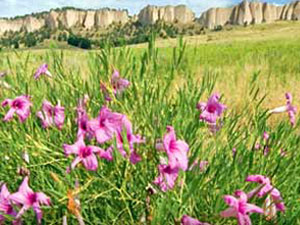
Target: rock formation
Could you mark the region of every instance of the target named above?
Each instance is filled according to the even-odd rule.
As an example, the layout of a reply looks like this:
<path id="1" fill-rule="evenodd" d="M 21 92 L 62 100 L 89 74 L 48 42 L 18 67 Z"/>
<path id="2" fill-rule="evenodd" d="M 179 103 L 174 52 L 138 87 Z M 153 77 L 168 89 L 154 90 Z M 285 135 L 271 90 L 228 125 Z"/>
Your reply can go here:
<path id="1" fill-rule="evenodd" d="M 114 10 L 110 9 L 90 10 L 67 9 L 56 11 L 52 10 L 48 13 L 46 13 L 37 17 L 30 15 L 26 16 L 16 19 L 0 19 L 0 35 L 7 31 L 11 31 L 15 32 L 23 29 L 29 32 L 35 31 L 40 29 L 45 26 L 51 29 L 62 27 L 69 28 L 79 26 L 88 29 L 99 27 L 106 27 L 114 23 L 127 23 L 129 19 L 128 12 L 125 10 Z"/>
<path id="2" fill-rule="evenodd" d="M 250 24 L 252 21 L 253 20 L 250 8 L 249 2 L 247 1 L 243 1 L 242 3 L 237 6 L 234 7 L 233 11 L 234 13 L 232 18 L 231 19 L 233 22 L 233 24 L 242 25 L 246 24 Z"/>
<path id="3" fill-rule="evenodd" d="M 226 24 L 239 25 L 252 24 L 269 23 L 273 22 L 277 20 L 300 20 L 300 0 L 281 6 L 279 6 L 268 3 L 256 2 L 249 2 L 245 0 L 239 4 L 231 8 L 212 8 L 203 13 L 200 18 L 199 21 L 202 25 L 210 29 L 212 29 L 220 25 L 222 26 Z"/>
<path id="4" fill-rule="evenodd" d="M 104 9 L 94 10 L 67 9 L 57 10 L 52 10 L 49 12 L 15 18 L 14 19 L 0 18 L 0 35 L 8 31 L 17 32 L 17 31 L 26 30 L 29 32 L 35 31 L 45 27 L 52 29 L 63 28 L 81 27 L 85 29 L 94 29 L 107 27 L 114 23 L 119 23 L 124 24 L 128 22 L 134 22 L 138 21 L 144 25 L 156 23 L 158 21 L 164 21 L 170 23 L 188 24 L 195 22 L 195 15 L 186 5 L 170 6 L 151 6 L 149 5 L 141 10 L 139 14 L 129 17 L 127 10 Z M 267 3 L 244 0 L 239 4 L 230 8 L 212 8 L 203 13 L 197 21 L 207 28 L 211 29 L 228 24 L 237 25 L 242 25 L 266 23 L 270 23 L 279 20 L 300 20 L 300 0 L 295 1 L 285 5 L 279 6 Z"/>
<path id="5" fill-rule="evenodd" d="M 287 7 L 285 14 L 283 19 L 286 20 L 291 20 L 292 19 L 293 9 L 293 5 L 291 2 Z"/>
<path id="6" fill-rule="evenodd" d="M 252 19 L 252 23 L 257 24 L 259 24 L 263 22 L 263 3 L 259 2 L 250 2 L 250 8 Z"/>
<path id="7" fill-rule="evenodd" d="M 106 27 L 112 24 L 113 23 L 123 23 L 121 24 L 127 23 L 127 22 L 129 19 L 127 11 L 105 10 L 98 10 L 97 12 L 96 10 L 95 21 L 95 26 L 98 27 Z"/>
<path id="8" fill-rule="evenodd" d="M 50 13 L 46 16 L 45 21 L 46 26 L 50 28 L 50 29 L 54 29 L 58 27 L 59 21 L 58 22 L 59 13 L 58 13 L 54 11 L 50 11 Z"/>
<path id="9" fill-rule="evenodd" d="M 274 22 L 275 21 L 279 19 L 278 17 L 277 19 L 277 6 L 271 4 L 265 3 L 264 2 L 263 9 L 263 22 L 268 23 Z"/>
<path id="10" fill-rule="evenodd" d="M 296 2 L 294 5 L 294 7 L 292 15 L 292 20 L 300 20 L 300 2 Z"/>
<path id="11" fill-rule="evenodd" d="M 31 16 L 26 17 L 23 21 L 23 27 L 26 27 L 26 30 L 29 32 L 31 32 L 42 28 L 45 24 L 45 20 L 36 18 Z"/>
<path id="12" fill-rule="evenodd" d="M 79 25 L 77 26 L 82 26 L 86 15 L 86 13 L 85 11 L 71 10 L 64 10 L 59 16 L 59 21 L 60 21 L 62 26 L 68 28 L 69 28 Z"/>
<path id="13" fill-rule="evenodd" d="M 6 31 L 10 31 L 14 32 L 19 31 L 23 28 L 27 30 L 29 32 L 33 32 L 31 31 L 37 30 L 41 28 L 45 25 L 45 21 L 40 19 L 35 18 L 31 16 L 28 16 L 23 19 L 19 18 L 19 19 L 12 20 L 4 19 L 0 19 L 0 34 L 6 32 Z"/>
<path id="14" fill-rule="evenodd" d="M 95 19 L 96 11 L 90 11 L 90 10 L 86 12 L 86 15 L 85 20 L 83 24 L 83 25 L 86 29 L 90 29 L 94 27 L 95 25 Z"/>
<path id="15" fill-rule="evenodd" d="M 142 9 L 138 15 L 138 20 L 143 24 L 153 24 L 159 20 L 171 23 L 177 22 L 178 23 L 185 24 L 193 22 L 195 18 L 195 14 L 187 7 L 185 5 L 171 6 L 157 7 L 159 6 L 152 6 L 148 5 L 148 6 Z"/>

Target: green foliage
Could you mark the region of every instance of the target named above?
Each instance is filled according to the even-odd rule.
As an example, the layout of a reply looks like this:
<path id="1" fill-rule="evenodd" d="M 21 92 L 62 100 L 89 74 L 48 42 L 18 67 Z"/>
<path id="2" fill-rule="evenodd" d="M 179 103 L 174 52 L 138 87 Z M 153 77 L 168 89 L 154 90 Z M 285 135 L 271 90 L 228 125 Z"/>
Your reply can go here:
<path id="1" fill-rule="evenodd" d="M 78 37 L 74 35 L 70 35 L 70 36 L 67 41 L 69 45 L 75 46 L 83 49 L 91 49 L 91 41 L 89 39 L 81 37 Z"/>
<path id="2" fill-rule="evenodd" d="M 196 46 L 188 46 L 180 39 L 176 48 L 155 48 L 155 33 L 149 36 L 149 44 L 147 49 L 114 48 L 107 42 L 103 42 L 102 50 L 89 52 L 48 50 L 43 52 L 19 51 L 12 53 L 1 52 L 0 63 L 0 71 L 9 70 L 11 74 L 4 79 L 13 86 L 12 90 L 0 89 L 0 99 L 11 98 L 24 94 L 30 95 L 33 101 L 32 114 L 24 124 L 20 124 L 16 118 L 8 123 L 0 122 L 0 141 L 1 145 L 0 158 L 0 180 L 6 183 L 11 192 L 16 191 L 23 178 L 17 174 L 17 169 L 22 166 L 30 170 L 30 186 L 37 191 L 42 191 L 51 197 L 52 207 L 43 207 L 44 217 L 43 224 L 61 224 L 64 214 L 68 219 L 68 224 L 78 224 L 76 218 L 68 210 L 68 190 L 73 189 L 77 180 L 80 185 L 77 198 L 81 203 L 81 214 L 86 224 L 158 224 L 171 225 L 178 224 L 182 215 L 186 214 L 215 225 L 236 225 L 236 220 L 220 218 L 219 212 L 227 208 L 222 198 L 226 194 L 231 194 L 238 189 L 249 191 L 255 186 L 245 183 L 245 177 L 250 174 L 260 174 L 272 177 L 272 184 L 280 190 L 287 207 L 286 214 L 279 214 L 273 221 L 267 221 L 263 215 L 251 214 L 252 223 L 262 225 L 289 224 L 299 224 L 300 204 L 300 181 L 299 123 L 292 129 L 286 116 L 271 126 L 262 103 L 272 87 L 285 89 L 288 80 L 298 80 L 300 74 L 299 65 L 300 49 L 299 40 L 291 40 L 211 44 Z M 75 108 L 79 98 L 86 94 L 91 97 L 86 110 L 91 117 L 97 117 L 100 108 L 105 102 L 99 87 L 100 81 L 109 83 L 113 67 L 120 70 L 121 76 L 130 80 L 131 86 L 118 99 L 106 104 L 114 111 L 126 114 L 132 122 L 134 132 L 146 137 L 146 143 L 134 147 L 142 157 L 143 161 L 133 166 L 115 151 L 115 160 L 111 162 L 100 160 L 97 172 L 88 172 L 82 167 L 78 167 L 68 175 L 65 171 L 74 157 L 66 158 L 61 145 L 75 143 L 77 129 Z M 155 150 L 156 140 L 163 137 L 167 125 L 174 126 L 178 138 L 186 141 L 189 145 L 189 165 L 196 159 L 209 161 L 209 166 L 203 171 L 197 169 L 180 174 L 175 189 L 164 194 L 156 188 L 158 194 L 152 195 L 148 188 L 158 173 L 157 169 L 160 159 L 166 153 Z M 247 86 L 240 95 L 247 104 L 228 108 L 224 117 L 222 130 L 213 135 L 205 124 L 199 121 L 199 112 L 194 108 L 199 101 L 206 101 L 208 96 L 218 87 L 224 103 L 228 105 L 241 83 L 235 83 L 240 76 Z M 66 107 L 66 122 L 61 132 L 55 128 L 44 130 L 33 113 L 39 110 L 44 98 L 55 104 L 60 100 L 61 104 Z M 269 132 L 270 155 L 265 156 L 261 150 L 254 150 L 253 146 L 260 140 L 264 130 Z M 42 77 L 39 81 L 33 80 L 33 72 L 40 64 L 47 62 L 53 78 Z M 34 214 L 29 211 L 24 214 L 24 224 L 36 224 Z M 26 150 L 30 157 L 30 163 L 26 164 L 22 158 L 22 153 Z M 244 75 L 250 66 L 262 71 Z M 263 199 L 253 199 L 252 203 L 263 205 Z M 0 119 L 4 116 L 8 109 L 0 108 Z M 282 147 L 288 152 L 283 158 L 280 153 Z M 231 155 L 233 146 L 237 149 L 236 156 Z M 261 87 L 265 78 L 269 81 L 267 86 Z M 232 93 L 225 92 L 230 86 L 234 90 Z M 219 85 L 229 85 L 223 90 Z M 104 149 L 109 146 L 101 145 Z M 92 139 L 91 144 L 96 144 Z M 197 74 L 201 70 L 201 76 Z"/>
<path id="3" fill-rule="evenodd" d="M 117 47 L 134 44 L 144 43 L 148 41 L 152 33 L 158 33 L 160 38 L 166 39 L 169 38 L 175 38 L 181 35 L 190 35 L 201 34 L 202 27 L 200 24 L 184 25 L 166 23 L 162 21 L 158 21 L 154 24 L 150 25 L 143 25 L 138 22 L 130 22 L 125 24 L 117 23 L 113 23 L 108 27 L 100 31 L 96 27 L 90 30 L 86 30 L 82 27 L 78 27 L 66 28 L 60 20 L 57 28 L 51 29 L 46 26 L 34 32 L 27 32 L 26 29 L 21 29 L 20 31 L 16 32 L 9 31 L 4 33 L 0 41 L 0 45 L 5 48 L 28 47 L 33 47 L 49 39 L 51 39 L 63 42 L 67 41 L 70 45 L 86 49 L 90 49 L 93 46 L 101 48 L 108 40 L 112 46 Z M 73 9 L 72 7 L 68 8 L 58 9 L 63 11 L 69 9 Z M 45 14 L 42 13 L 35 16 L 42 16 Z M 73 34 L 70 37 L 69 34 Z"/>
<path id="4" fill-rule="evenodd" d="M 100 39 L 93 39 L 93 44 L 99 47 L 103 46 L 103 42 L 107 42 L 109 39 L 110 44 L 116 47 L 121 46 L 135 44 L 144 43 L 148 41 L 152 33 L 158 33 L 160 37 L 165 39 L 168 38 L 175 38 L 181 35 L 193 35 L 196 31 L 196 26 L 180 27 L 174 24 L 166 23 L 162 21 L 158 21 L 158 22 L 152 25 L 143 25 L 138 22 L 132 23 L 128 23 L 124 25 L 118 24 L 113 25 L 111 30 L 109 30 L 105 33 L 101 35 Z"/>
<path id="5" fill-rule="evenodd" d="M 24 43 L 26 47 L 32 47 L 36 45 L 37 44 L 37 40 L 34 34 L 30 32 L 29 34 L 25 36 L 25 38 Z"/>
<path id="6" fill-rule="evenodd" d="M 216 31 L 222 31 L 223 30 L 223 26 L 221 25 L 219 25 L 215 27 L 214 30 L 214 31 L 218 32 Z"/>
<path id="7" fill-rule="evenodd" d="M 0 41 L 0 46 L 2 46 L 6 48 L 19 48 L 20 44 L 24 44 L 25 47 L 33 47 L 47 39 L 51 39 L 51 30 L 48 28 L 44 27 L 39 30 L 32 32 L 28 32 L 24 30 L 18 32 L 14 32 L 10 31 L 11 32 L 6 32 L 2 37 Z"/>

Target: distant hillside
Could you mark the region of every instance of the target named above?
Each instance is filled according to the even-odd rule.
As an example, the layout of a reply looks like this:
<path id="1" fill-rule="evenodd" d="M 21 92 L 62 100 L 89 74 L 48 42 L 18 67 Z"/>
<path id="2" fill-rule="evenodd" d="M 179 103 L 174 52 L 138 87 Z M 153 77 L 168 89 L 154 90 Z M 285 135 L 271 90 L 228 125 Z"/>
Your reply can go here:
<path id="1" fill-rule="evenodd" d="M 199 21 L 202 25 L 210 29 L 213 29 L 219 26 L 222 26 L 230 24 L 233 25 L 246 25 L 253 24 L 270 23 L 279 20 L 300 20 L 300 1 L 296 1 L 285 5 L 280 6 L 272 4 L 255 1 L 247 2 L 249 1 L 243 1 L 237 5 L 230 8 L 212 8 L 202 14 Z"/>
<path id="2" fill-rule="evenodd" d="M 246 0 L 235 6 L 228 8 L 212 8 L 203 13 L 199 18 L 195 18 L 194 12 L 185 5 L 171 6 L 147 6 L 140 11 L 137 15 L 129 15 L 127 10 L 121 10 L 106 8 L 94 10 L 84 10 L 71 7 L 67 7 L 60 9 L 54 9 L 47 12 L 35 13 L 30 15 L 20 16 L 11 19 L 5 18 L 0 19 L 0 48 L 15 48 L 32 47 L 41 44 L 46 40 L 54 40 L 74 46 L 88 49 L 93 48 L 100 48 L 108 42 L 114 46 L 119 46 L 146 42 L 151 34 L 155 33 L 163 39 L 176 37 L 180 35 L 185 35 L 192 36 L 206 33 L 208 28 L 214 31 L 222 30 L 226 25 L 241 25 L 246 26 L 252 24 L 270 23 L 279 20 L 300 20 L 300 1 L 296 1 L 285 5 L 279 6 L 271 4 L 254 1 L 248 2 Z"/>
<path id="3" fill-rule="evenodd" d="M 129 16 L 127 10 L 119 10 L 107 8 L 96 10 L 85 10 L 68 7 L 61 9 L 56 9 L 49 12 L 43 12 L 30 15 L 16 17 L 11 19 L 4 18 L 0 19 L 0 35 L 10 31 L 14 32 L 21 31 L 33 32 L 42 28 L 54 29 L 59 28 L 63 28 L 67 29 L 75 27 L 82 28 L 86 30 L 97 28 L 105 28 L 113 24 L 125 24 L 129 22 L 134 22 L 138 21 L 143 24 L 153 24 L 159 20 L 166 21 L 164 22 L 187 24 L 193 22 L 195 17 L 193 12 L 184 5 L 179 5 L 177 6 L 168 6 L 164 7 L 148 6 L 143 9 L 139 14 L 140 15 Z"/>
<path id="4" fill-rule="evenodd" d="M 118 46 L 130 44 L 142 43 L 147 41 L 149 36 L 154 32 L 161 38 L 176 37 L 179 35 L 193 35 L 201 33 L 202 26 L 194 23 L 195 19 L 194 13 L 184 5 L 168 6 L 163 7 L 151 6 L 147 6 L 137 15 L 129 16 L 127 10 L 119 10 L 106 8 L 97 10 L 85 10 L 67 7 L 67 8 L 51 10 L 50 12 L 45 12 L 8 19 L 0 19 L 0 48 L 15 48 L 32 47 L 38 45 L 46 40 L 52 39 L 61 42 L 66 42 L 71 45 L 87 49 L 101 47 L 108 42 L 114 46 Z"/>

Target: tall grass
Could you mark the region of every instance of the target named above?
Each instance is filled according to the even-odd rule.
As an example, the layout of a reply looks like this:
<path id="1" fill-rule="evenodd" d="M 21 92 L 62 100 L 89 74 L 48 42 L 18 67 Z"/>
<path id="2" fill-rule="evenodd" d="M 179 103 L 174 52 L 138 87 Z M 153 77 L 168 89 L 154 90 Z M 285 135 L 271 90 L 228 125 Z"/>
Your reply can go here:
<path id="1" fill-rule="evenodd" d="M 17 173 L 17 168 L 23 166 L 30 170 L 30 183 L 34 190 L 41 190 L 51 197 L 52 207 L 44 208 L 44 224 L 60 224 L 64 215 L 67 215 L 69 224 L 77 224 L 76 218 L 68 210 L 68 190 L 73 190 L 75 181 L 79 179 L 80 187 L 78 195 L 81 203 L 81 212 L 86 224 L 178 224 L 182 215 L 187 214 L 212 224 L 236 224 L 235 220 L 221 218 L 218 213 L 226 208 L 222 195 L 231 194 L 237 189 L 249 191 L 253 186 L 244 182 L 247 175 L 260 174 L 271 177 L 274 185 L 281 191 L 287 210 L 285 214 L 280 214 L 272 221 L 266 221 L 263 216 L 252 215 L 253 224 L 300 224 L 299 186 L 300 182 L 299 123 L 295 128 L 291 128 L 287 118 L 281 117 L 271 123 L 266 113 L 268 106 L 276 106 L 284 100 L 284 90 L 289 89 L 295 93 L 299 79 L 299 65 L 300 47 L 297 40 L 286 41 L 249 43 L 241 42 L 228 44 L 187 46 L 180 40 L 175 48 L 156 48 L 154 37 L 145 49 L 120 48 L 115 49 L 108 46 L 100 51 L 84 52 L 51 50 L 42 52 L 25 52 L 1 53 L 0 70 L 8 69 L 10 74 L 4 79 L 13 86 L 12 90 L 0 89 L 0 99 L 13 98 L 22 94 L 31 95 L 34 105 L 31 112 L 39 110 L 44 99 L 56 103 L 59 99 L 66 108 L 66 121 L 62 130 L 53 129 L 43 130 L 34 114 L 22 125 L 15 120 L 8 123 L 0 122 L 0 171 L 0 180 L 6 183 L 11 191 L 16 190 L 22 179 Z M 134 126 L 134 131 L 146 137 L 146 144 L 138 145 L 137 150 L 144 160 L 136 165 L 132 165 L 122 158 L 118 157 L 112 162 L 100 161 L 98 172 L 88 172 L 81 166 L 68 175 L 65 171 L 71 161 L 64 156 L 62 147 L 64 143 L 72 144 L 76 139 L 77 126 L 75 122 L 77 100 L 85 94 L 89 94 L 88 114 L 95 118 L 100 108 L 105 102 L 99 86 L 101 80 L 108 83 L 113 67 L 119 69 L 122 76 L 130 80 L 131 85 L 121 98 L 108 104 L 113 111 L 128 115 Z M 166 193 L 159 192 L 150 196 L 147 188 L 158 174 L 157 167 L 160 153 L 155 150 L 156 139 L 161 138 L 167 125 L 173 125 L 178 136 L 190 145 L 189 158 L 190 165 L 195 159 L 209 160 L 209 167 L 203 172 L 196 170 L 180 174 L 181 185 L 177 185 L 175 189 Z M 222 129 L 213 136 L 204 123 L 199 121 L 199 113 L 195 107 L 199 100 L 206 101 L 207 97 L 216 90 L 222 94 L 222 100 L 230 107 L 225 114 Z M 36 67 L 43 62 L 47 62 L 54 77 L 50 79 L 33 80 L 33 73 Z M 260 151 L 254 150 L 255 142 L 260 141 L 264 130 L 270 133 L 270 153 L 266 156 Z M 32 212 L 26 212 L 24 224 L 35 224 L 35 219 Z M 25 149 L 29 154 L 31 163 L 27 164 L 22 160 L 22 153 Z M 282 147 L 288 152 L 286 158 L 279 155 Z M 237 154 L 232 156 L 232 147 L 237 148 Z M 5 114 L 5 109 L 0 108 L 1 119 Z"/>

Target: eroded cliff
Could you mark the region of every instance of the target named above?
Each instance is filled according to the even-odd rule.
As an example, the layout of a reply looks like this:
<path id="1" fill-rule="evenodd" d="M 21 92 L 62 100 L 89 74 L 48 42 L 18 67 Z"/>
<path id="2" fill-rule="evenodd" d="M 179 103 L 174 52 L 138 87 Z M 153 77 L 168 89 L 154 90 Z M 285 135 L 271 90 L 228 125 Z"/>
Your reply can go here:
<path id="1" fill-rule="evenodd" d="M 220 25 L 222 26 L 227 24 L 238 25 L 252 24 L 269 23 L 273 22 L 277 20 L 300 20 L 300 1 L 297 1 L 281 6 L 276 5 L 268 3 L 256 2 L 249 2 L 245 0 L 239 4 L 231 8 L 212 8 L 203 13 L 198 21 L 210 30 Z"/>
<path id="2" fill-rule="evenodd" d="M 138 20 L 143 24 L 153 24 L 159 20 L 171 23 L 175 23 L 175 22 L 183 24 L 185 24 L 193 22 L 195 18 L 195 15 L 193 11 L 186 6 L 185 5 L 171 6 L 162 6 L 164 7 L 154 6 L 148 5 L 148 6 L 142 9 L 138 15 Z"/>
<path id="3" fill-rule="evenodd" d="M 87 10 L 68 9 L 64 10 L 52 10 L 48 13 L 43 14 L 37 18 L 31 15 L 15 19 L 0 19 L 0 35 L 7 31 L 12 31 L 14 32 L 22 30 L 26 30 L 30 32 L 40 29 L 45 26 L 51 29 L 62 27 L 69 28 L 78 26 L 87 29 L 98 27 L 106 27 L 114 23 L 126 23 L 129 19 L 128 12 L 125 10 L 103 9 L 95 10 Z"/>

